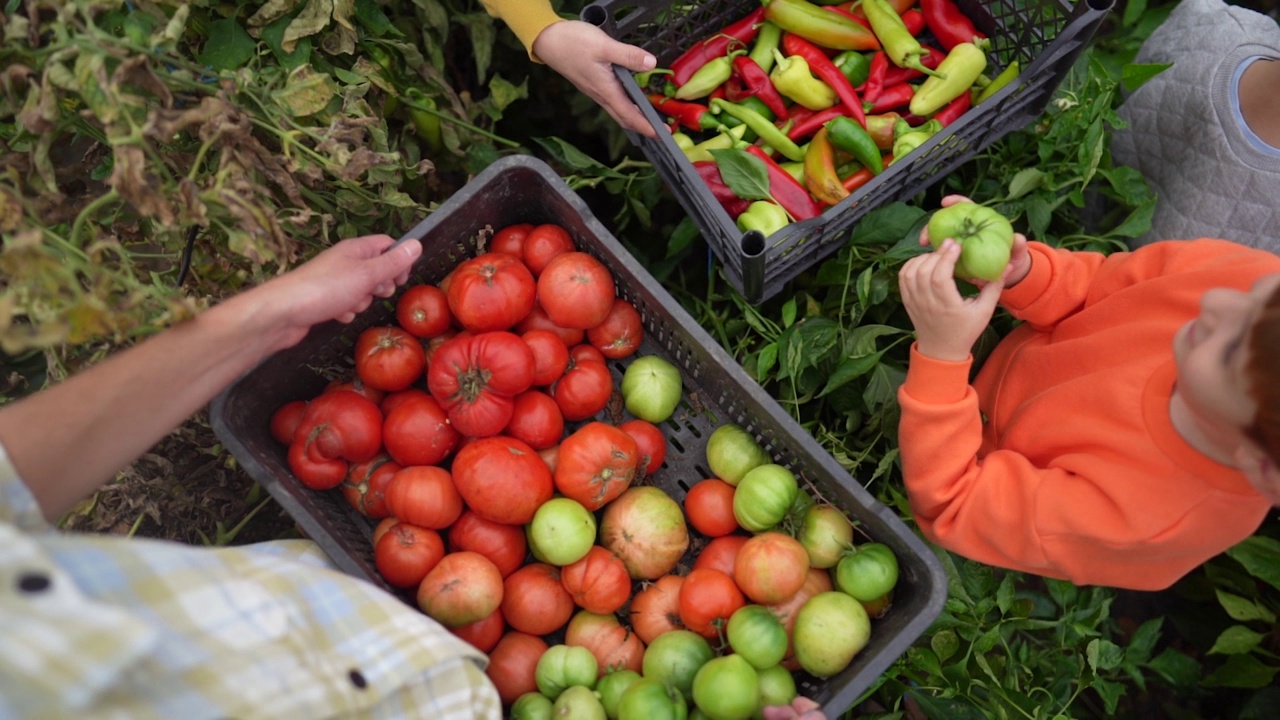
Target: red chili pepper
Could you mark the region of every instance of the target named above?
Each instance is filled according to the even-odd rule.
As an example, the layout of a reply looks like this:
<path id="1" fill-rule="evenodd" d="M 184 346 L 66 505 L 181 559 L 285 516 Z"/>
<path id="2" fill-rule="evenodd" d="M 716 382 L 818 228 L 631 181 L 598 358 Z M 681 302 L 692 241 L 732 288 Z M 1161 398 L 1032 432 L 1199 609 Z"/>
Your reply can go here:
<path id="1" fill-rule="evenodd" d="M 865 128 L 865 119 L 861 99 L 844 74 L 823 52 L 818 46 L 799 36 L 791 33 L 784 33 L 781 44 L 784 51 L 789 55 L 796 55 L 806 60 L 812 73 L 833 89 L 847 111 L 847 115 L 855 120 Z"/>
<path id="2" fill-rule="evenodd" d="M 968 92 L 963 92 L 941 109 L 934 113 L 933 118 L 938 119 L 945 128 L 965 113 L 971 107 L 972 101 L 972 95 Z"/>
<path id="3" fill-rule="evenodd" d="M 863 16 L 857 15 L 841 6 L 825 5 L 824 9 L 844 16 L 862 25 L 868 29 L 870 29 L 869 21 Z"/>
<path id="4" fill-rule="evenodd" d="M 842 179 L 841 183 L 847 192 L 852 193 L 876 176 L 870 169 L 864 167 Z"/>
<path id="5" fill-rule="evenodd" d="M 862 88 L 862 95 L 865 102 L 875 103 L 884 87 L 884 80 L 889 67 L 889 60 L 887 54 L 883 51 L 877 51 L 873 56 L 869 68 L 868 77 Z"/>
<path id="6" fill-rule="evenodd" d="M 737 103 L 753 95 L 751 94 L 738 77 L 732 77 L 724 82 L 724 99 Z"/>
<path id="7" fill-rule="evenodd" d="M 773 84 L 768 74 L 759 65 L 756 61 L 745 55 L 741 55 L 733 59 L 733 66 L 744 86 L 743 97 L 758 97 L 774 113 L 776 120 L 783 121 L 789 119 L 790 115 L 787 105 Z M 736 102 L 740 99 L 728 98 Z"/>
<path id="8" fill-rule="evenodd" d="M 707 96 L 708 102 L 714 99 L 725 99 L 727 95 L 727 89 L 723 84 L 714 90 Z"/>
<path id="9" fill-rule="evenodd" d="M 910 102 L 915 90 L 912 86 L 907 83 L 903 83 L 883 89 L 871 107 L 866 109 L 867 114 L 879 114 L 907 106 Z"/>
<path id="10" fill-rule="evenodd" d="M 918 0 L 927 26 L 945 50 L 950 51 L 955 45 L 965 42 L 973 42 L 974 38 L 985 38 L 984 34 L 978 31 L 972 22 L 955 4 L 952 0 Z"/>
<path id="11" fill-rule="evenodd" d="M 673 119 L 681 126 L 694 131 L 712 130 L 722 123 L 710 113 L 708 107 L 697 103 L 681 101 L 650 93 L 647 97 L 655 108 Z"/>
<path id="12" fill-rule="evenodd" d="M 922 32 L 926 25 L 925 17 L 919 10 L 911 9 L 901 14 L 901 17 L 907 29 L 913 36 L 917 36 Z"/>
<path id="13" fill-rule="evenodd" d="M 676 86 L 683 85 L 693 74 L 710 60 L 727 55 L 732 44 L 748 45 L 755 38 L 764 19 L 764 7 L 762 6 L 738 21 L 691 47 L 671 64 L 672 80 Z"/>
<path id="14" fill-rule="evenodd" d="M 723 181 L 717 163 L 713 161 L 699 161 L 692 164 L 699 175 L 708 186 L 713 195 L 729 215 L 736 220 L 738 216 L 745 212 L 751 202 L 738 197 L 728 185 Z"/>
<path id="15" fill-rule="evenodd" d="M 797 121 L 787 133 L 788 137 L 797 142 L 806 137 L 810 136 L 832 119 L 845 116 L 846 110 L 842 105 L 836 105 L 831 108 L 813 113 L 802 121 Z"/>
<path id="16" fill-rule="evenodd" d="M 823 209 L 810 194 L 808 190 L 789 173 L 781 167 L 759 147 L 753 145 L 746 148 L 748 152 L 764 161 L 768 170 L 769 190 L 772 197 L 798 222 L 820 215 Z"/>
<path id="17" fill-rule="evenodd" d="M 888 88 L 923 76 L 922 72 L 915 68 L 893 66 L 891 62 L 885 73 L 882 88 Z M 946 53 L 930 46 L 922 46 L 926 53 L 919 58 L 922 65 L 930 69 L 936 69 L 941 62 L 946 57 Z"/>

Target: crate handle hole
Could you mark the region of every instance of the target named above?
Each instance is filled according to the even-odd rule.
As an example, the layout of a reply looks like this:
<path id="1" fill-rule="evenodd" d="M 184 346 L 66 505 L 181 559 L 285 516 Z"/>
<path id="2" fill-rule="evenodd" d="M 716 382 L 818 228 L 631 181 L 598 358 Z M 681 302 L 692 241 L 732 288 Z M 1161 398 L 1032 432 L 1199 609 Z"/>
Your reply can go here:
<path id="1" fill-rule="evenodd" d="M 583 21 L 602 28 L 608 20 L 608 12 L 605 8 L 593 3 L 583 8 L 580 16 Z M 1102 0 L 1090 0 L 1093 2 L 1104 1 Z"/>

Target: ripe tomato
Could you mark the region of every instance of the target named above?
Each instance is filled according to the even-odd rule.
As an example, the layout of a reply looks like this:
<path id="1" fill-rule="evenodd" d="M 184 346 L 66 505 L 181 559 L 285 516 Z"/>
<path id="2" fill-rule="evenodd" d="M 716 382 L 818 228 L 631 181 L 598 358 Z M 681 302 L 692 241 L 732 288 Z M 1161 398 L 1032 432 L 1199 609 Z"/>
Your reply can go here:
<path id="1" fill-rule="evenodd" d="M 724 572 L 732 577 L 738 552 L 749 538 L 744 535 L 731 534 L 715 538 L 705 546 L 695 559 L 693 569 L 715 569 Z"/>
<path id="2" fill-rule="evenodd" d="M 388 453 L 401 465 L 437 465 L 454 451 L 460 439 L 458 431 L 449 423 L 447 413 L 433 397 L 424 393 L 419 397 L 413 397 L 399 403 L 392 412 L 387 414 L 383 423 L 383 442 Z"/>
<path id="3" fill-rule="evenodd" d="M 483 517 L 495 522 L 511 525 L 522 525 L 531 521 L 538 507 L 554 495 L 554 485 L 551 472 L 540 456 L 524 442 L 513 438 L 498 436 L 478 439 L 462 448 L 455 457 L 451 466 L 455 485 L 468 507 Z"/>
<path id="4" fill-rule="evenodd" d="M 461 515 L 463 508 L 462 500 L 447 470 L 433 466 L 408 466 L 397 472 L 386 490 L 386 505 L 393 515 L 405 522 L 436 530 L 447 528 Z"/>
<path id="5" fill-rule="evenodd" d="M 316 490 L 327 490 L 338 486 L 345 478 L 350 465 L 345 460 L 324 457 L 316 450 L 314 444 L 299 442 L 294 442 L 289 447 L 287 453 L 287 462 L 291 471 L 305 487 Z"/>
<path id="6" fill-rule="evenodd" d="M 562 568 L 560 581 L 578 606 L 592 613 L 610 615 L 620 609 L 631 596 L 631 580 L 625 565 L 614 553 L 598 545 L 591 548 L 583 558 Z"/>
<path id="7" fill-rule="evenodd" d="M 642 661 L 645 648 L 639 637 L 626 627 L 612 614 L 603 614 L 585 610 L 575 613 L 565 630 L 565 644 L 587 648 L 597 660 L 598 675 L 602 676 L 613 670 L 624 669 L 639 673 L 642 668 Z"/>
<path id="8" fill-rule="evenodd" d="M 358 512 L 369 518 L 380 519 L 388 517 L 390 512 L 386 504 L 385 495 L 386 489 L 392 478 L 402 467 L 385 454 L 380 454 L 368 462 L 351 465 L 347 475 L 341 485 L 341 489 L 345 498 Z"/>
<path id="9" fill-rule="evenodd" d="M 559 450 L 558 442 L 556 445 L 542 450 L 537 451 L 539 455 L 543 460 L 553 475 L 558 464 Z"/>
<path id="10" fill-rule="evenodd" d="M 449 629 L 453 634 L 467 642 L 481 651 L 487 653 L 494 648 L 506 631 L 506 625 L 500 609 L 496 609 L 489 615 L 472 623 Z"/>
<path id="11" fill-rule="evenodd" d="M 446 411 L 453 426 L 461 434 L 472 437 L 486 437 L 501 432 L 511 418 L 513 396 L 528 389 L 532 384 L 534 364 L 529 346 L 517 335 L 506 332 L 490 332 L 450 340 L 437 349 L 427 373 L 428 389 Z"/>
<path id="12" fill-rule="evenodd" d="M 391 414 L 397 407 L 409 400 L 417 398 L 430 397 L 430 395 L 420 388 L 415 387 L 411 387 L 404 390 L 391 393 L 387 393 L 379 404 L 379 408 L 385 418 Z"/>
<path id="13" fill-rule="evenodd" d="M 568 348 L 555 332 L 546 329 L 526 331 L 520 336 L 529 346 L 534 358 L 535 367 L 532 385 L 540 387 L 548 386 L 555 382 L 565 371 L 569 362 Z"/>
<path id="14" fill-rule="evenodd" d="M 522 440 L 536 450 L 542 450 L 557 444 L 564 435 L 564 419 L 558 405 L 548 394 L 535 390 L 529 390 L 514 397 L 512 418 L 503 432 L 507 435 Z"/>
<path id="15" fill-rule="evenodd" d="M 523 248 L 527 237 L 535 225 L 527 223 L 506 226 L 495 233 L 489 244 L 489 251 L 504 253 L 518 257 L 522 257 Z"/>
<path id="16" fill-rule="evenodd" d="M 679 605 L 680 617 L 686 628 L 708 639 L 716 639 L 722 628 L 734 612 L 746 604 L 745 598 L 731 576 L 718 570 L 706 569 L 693 569 L 686 577 L 679 594 Z"/>
<path id="17" fill-rule="evenodd" d="M 552 396 L 560 407 L 565 419 L 571 421 L 580 421 L 591 417 L 602 411 L 607 405 L 613 393 L 613 381 L 608 367 L 601 363 L 589 361 L 578 363 L 571 363 L 566 371 L 551 388 Z"/>
<path id="18" fill-rule="evenodd" d="M 630 487 L 620 496 L 606 505 L 599 523 L 599 544 L 611 550 L 622 559 L 634 579 L 655 579 L 672 572 L 687 549 L 690 541 L 683 513 L 679 505 L 665 492 L 659 488 L 650 486 Z"/>
<path id="19" fill-rule="evenodd" d="M 496 566 L 482 554 L 466 551 L 447 553 L 423 579 L 417 590 L 417 604 L 422 611 L 448 628 L 454 628 L 478 621 L 498 609 L 503 598 L 503 580 Z"/>
<path id="20" fill-rule="evenodd" d="M 505 579 L 501 604 L 504 617 L 512 628 L 535 635 L 547 635 L 561 628 L 569 621 L 574 609 L 573 599 L 561 582 L 560 569 L 545 563 L 533 562 L 517 570 Z"/>
<path id="21" fill-rule="evenodd" d="M 594 361 L 607 365 L 607 358 L 596 348 L 588 344 L 585 343 L 576 345 L 570 347 L 569 354 L 570 363 L 578 363 L 586 361 Z"/>
<path id="22" fill-rule="evenodd" d="M 808 554 L 801 543 L 790 536 L 777 532 L 763 532 L 750 538 L 742 545 L 735 559 L 733 578 L 745 595 L 756 603 L 766 604 L 782 602 L 796 593 L 804 585 L 809 568 Z"/>
<path id="23" fill-rule="evenodd" d="M 579 502 L 588 510 L 594 511 L 621 495 L 630 485 L 635 476 L 638 456 L 636 443 L 626 432 L 616 427 L 599 422 L 590 422 L 561 441 L 557 468 L 554 477 L 555 486 L 563 495 Z"/>
<path id="24" fill-rule="evenodd" d="M 515 525 L 506 525 L 488 520 L 468 509 L 448 528 L 448 543 L 451 550 L 456 551 L 466 550 L 481 553 L 493 561 L 505 579 L 524 563 L 527 552 L 527 542 L 523 528 Z"/>
<path id="25" fill-rule="evenodd" d="M 624 299 L 616 298 L 609 313 L 603 322 L 587 330 L 587 339 L 590 344 L 600 350 L 604 356 L 613 359 L 622 359 L 634 354 L 643 340 L 643 329 L 641 317 L 632 304 Z"/>
<path id="26" fill-rule="evenodd" d="M 439 347 L 448 341 L 460 336 L 470 336 L 471 333 L 463 331 L 457 331 L 450 329 L 441 334 L 427 340 L 424 344 L 425 357 L 428 371 L 429 371 L 431 361 Z"/>
<path id="27" fill-rule="evenodd" d="M 438 336 L 450 328 L 453 320 L 446 295 L 439 287 L 431 285 L 417 285 L 407 289 L 398 300 L 396 306 L 397 321 L 403 329 L 418 338 L 430 338 Z"/>
<path id="28" fill-rule="evenodd" d="M 660 429 L 655 425 L 645 420 L 635 419 L 622 423 L 619 427 L 636 441 L 638 456 L 637 470 L 640 474 L 647 477 L 657 472 L 665 460 L 666 454 L 666 438 Z"/>
<path id="29" fill-rule="evenodd" d="M 494 684 L 503 703 L 509 705 L 524 693 L 537 692 L 535 673 L 538 660 L 549 647 L 545 641 L 534 635 L 512 630 L 505 634 L 489 654 L 489 662 L 486 668 L 486 674 Z"/>
<path id="30" fill-rule="evenodd" d="M 369 386 L 358 377 L 347 380 L 336 379 L 332 381 L 325 387 L 324 392 L 333 392 L 341 390 L 346 390 L 355 392 L 376 404 L 381 403 L 384 398 L 386 393 L 383 391 Z"/>
<path id="31" fill-rule="evenodd" d="M 438 532 L 399 521 L 389 528 L 376 544 L 374 550 L 376 568 L 386 581 L 393 586 L 407 588 L 418 585 L 445 555 L 444 544 Z"/>
<path id="32" fill-rule="evenodd" d="M 512 327 L 529 313 L 533 306 L 535 295 L 535 280 L 520 258 L 503 253 L 490 252 L 465 261 L 457 266 L 451 275 L 447 296 L 450 310 L 464 329 L 476 333 L 506 330 Z"/>
<path id="33" fill-rule="evenodd" d="M 589 254 L 575 251 L 559 255 L 549 262 L 537 280 L 537 300 L 553 323 L 560 326 L 585 330 L 596 326 L 603 322 L 612 308 L 616 294 L 612 274 L 601 262 Z"/>
<path id="34" fill-rule="evenodd" d="M 286 446 L 291 444 L 296 430 L 306 410 L 307 402 L 302 400 L 297 400 L 286 403 L 278 408 L 272 415 L 270 422 L 270 431 L 274 439 Z"/>
<path id="35" fill-rule="evenodd" d="M 665 632 L 683 628 L 679 615 L 679 590 L 684 580 L 683 576 L 670 574 L 663 576 L 652 582 L 644 583 L 642 589 L 633 596 L 629 608 L 630 624 L 642 641 L 647 645 Z"/>
<path id="36" fill-rule="evenodd" d="M 357 340 L 355 351 L 356 373 L 367 386 L 384 391 L 397 391 L 406 389 L 421 376 L 426 365 L 425 352 L 419 340 L 399 327 L 374 327 L 363 331 Z"/>
<path id="37" fill-rule="evenodd" d="M 389 516 L 380 521 L 374 528 L 371 534 L 371 546 L 376 548 L 377 543 L 381 538 L 390 528 L 399 523 L 399 519 Z"/>
<path id="38" fill-rule="evenodd" d="M 733 499 L 735 488 L 727 483 L 716 478 L 709 478 L 696 483 L 687 493 L 684 502 L 684 509 L 691 525 L 699 532 L 709 537 L 715 538 L 728 535 L 740 528 L 733 512 Z"/>
<path id="39" fill-rule="evenodd" d="M 382 447 L 382 416 L 376 405 L 354 391 L 325 392 L 310 402 L 295 431 L 293 444 L 302 446 L 307 456 L 314 461 L 341 459 L 351 462 L 363 462 L 373 458 Z"/>
<path id="40" fill-rule="evenodd" d="M 585 335 L 585 329 L 565 328 L 555 324 L 547 315 L 541 306 L 535 303 L 534 308 L 515 326 L 514 331 L 521 334 L 534 330 L 548 330 L 556 334 L 568 348 L 583 342 Z"/>
<path id="41" fill-rule="evenodd" d="M 542 224 L 533 229 L 524 240 L 522 256 L 525 263 L 535 277 L 539 276 L 552 259 L 562 254 L 575 251 L 576 247 L 570 235 L 560 226 L 553 224 Z"/>

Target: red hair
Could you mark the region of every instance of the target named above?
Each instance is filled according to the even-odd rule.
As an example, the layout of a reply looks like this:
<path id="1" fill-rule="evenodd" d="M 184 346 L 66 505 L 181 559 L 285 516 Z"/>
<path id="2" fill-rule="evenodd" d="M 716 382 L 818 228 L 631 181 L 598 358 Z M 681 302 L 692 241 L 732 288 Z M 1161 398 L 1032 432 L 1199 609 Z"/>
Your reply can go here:
<path id="1" fill-rule="evenodd" d="M 1280 465 L 1280 287 L 1265 302 L 1254 325 L 1249 341 L 1250 358 L 1245 369 L 1252 396 L 1258 408 L 1252 423 L 1245 432 L 1266 451 L 1273 463 Z"/>

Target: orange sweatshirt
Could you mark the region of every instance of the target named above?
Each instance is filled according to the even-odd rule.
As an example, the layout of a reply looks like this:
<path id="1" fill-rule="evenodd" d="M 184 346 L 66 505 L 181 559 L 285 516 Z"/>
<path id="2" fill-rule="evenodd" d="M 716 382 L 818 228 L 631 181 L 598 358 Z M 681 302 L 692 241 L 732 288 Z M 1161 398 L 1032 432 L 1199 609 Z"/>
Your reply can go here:
<path id="1" fill-rule="evenodd" d="M 1259 276 L 1280 272 L 1280 256 L 1220 240 L 1162 241 L 1129 253 L 1103 254 L 1065 251 L 1030 242 L 1031 270 L 1024 280 L 1002 294 L 1001 303 L 1023 323 L 997 346 L 970 387 L 968 380 L 971 362 L 943 362 L 912 352 L 906 380 L 900 389 L 900 451 L 912 510 L 926 537 L 960 555 L 988 564 L 1093 585 L 1148 590 L 1163 589 L 1200 564 L 1254 533 L 1271 507 L 1241 473 L 1192 449 L 1172 427 L 1168 409 L 1175 378 L 1172 341 L 1177 329 L 1198 315 L 1201 294 L 1217 286 L 1247 290 Z"/>
<path id="2" fill-rule="evenodd" d="M 563 19 L 553 11 L 549 0 L 480 0 L 490 15 L 503 21 L 512 31 L 526 48 L 532 60 L 538 61 L 532 50 L 532 45 L 544 28 Z"/>

